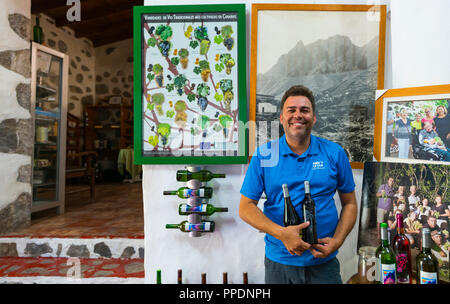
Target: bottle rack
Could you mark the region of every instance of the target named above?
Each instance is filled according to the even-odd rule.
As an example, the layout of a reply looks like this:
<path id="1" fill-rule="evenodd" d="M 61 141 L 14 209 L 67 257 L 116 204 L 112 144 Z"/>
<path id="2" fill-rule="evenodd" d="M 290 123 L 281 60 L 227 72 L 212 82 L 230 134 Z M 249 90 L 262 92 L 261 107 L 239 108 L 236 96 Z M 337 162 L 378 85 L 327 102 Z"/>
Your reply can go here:
<path id="1" fill-rule="evenodd" d="M 198 180 L 193 179 L 187 182 L 186 181 L 186 186 L 190 189 L 196 190 L 200 188 L 202 186 L 202 182 Z M 202 204 L 202 200 L 208 200 L 197 197 L 191 197 L 186 200 L 189 205 L 194 207 L 199 205 Z M 201 222 L 202 220 L 202 216 L 197 214 L 191 214 L 189 215 L 188 216 L 188 222 L 193 224 L 197 224 Z M 191 172 L 199 172 L 202 168 L 198 166 L 189 166 L 188 165 L 187 170 Z M 189 234 L 190 237 L 199 237 L 203 234 L 197 231 L 190 231 Z"/>

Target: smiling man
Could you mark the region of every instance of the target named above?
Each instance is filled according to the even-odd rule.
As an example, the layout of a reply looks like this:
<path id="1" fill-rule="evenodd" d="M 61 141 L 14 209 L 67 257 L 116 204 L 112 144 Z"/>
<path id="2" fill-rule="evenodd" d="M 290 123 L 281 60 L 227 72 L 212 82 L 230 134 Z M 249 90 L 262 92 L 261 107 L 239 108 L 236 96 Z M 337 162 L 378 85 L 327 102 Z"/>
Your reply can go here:
<path id="1" fill-rule="evenodd" d="M 282 96 L 280 120 L 285 133 L 282 137 L 259 147 L 253 156 L 249 166 L 242 187 L 239 214 L 244 221 L 259 230 L 265 232 L 265 283 L 270 284 L 301 284 L 305 283 L 322 284 L 342 284 L 339 262 L 336 257 L 338 250 L 353 227 L 356 220 L 357 206 L 354 190 L 355 186 L 349 161 L 342 147 L 330 141 L 310 135 L 316 120 L 314 96 L 310 90 L 303 86 L 293 86 Z M 317 233 L 320 244 L 313 245 L 303 242 L 299 232 L 310 224 L 308 222 L 295 226 L 283 227 L 284 202 L 282 184 L 287 184 L 294 207 L 303 220 L 301 201 L 304 197 L 304 181 L 309 181 L 311 194 L 316 206 Z M 266 166 L 265 160 L 274 157 L 260 151 L 271 151 L 279 154 L 278 164 Z M 333 197 L 337 190 L 343 208 L 339 217 Z M 262 212 L 257 205 L 263 192 L 268 196 Z"/>

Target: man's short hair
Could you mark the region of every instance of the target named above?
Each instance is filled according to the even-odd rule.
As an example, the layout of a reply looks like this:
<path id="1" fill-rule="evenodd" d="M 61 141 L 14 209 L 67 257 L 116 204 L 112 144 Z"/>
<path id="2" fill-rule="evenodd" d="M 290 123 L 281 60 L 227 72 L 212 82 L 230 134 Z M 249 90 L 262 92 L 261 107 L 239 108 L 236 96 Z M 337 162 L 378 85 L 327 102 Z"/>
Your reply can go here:
<path id="1" fill-rule="evenodd" d="M 281 100 L 281 109 L 282 111 L 285 103 L 285 102 L 289 97 L 294 96 L 303 96 L 308 98 L 312 105 L 312 109 L 314 114 L 315 112 L 315 100 L 312 91 L 306 87 L 301 85 L 294 85 L 285 92 Z"/>

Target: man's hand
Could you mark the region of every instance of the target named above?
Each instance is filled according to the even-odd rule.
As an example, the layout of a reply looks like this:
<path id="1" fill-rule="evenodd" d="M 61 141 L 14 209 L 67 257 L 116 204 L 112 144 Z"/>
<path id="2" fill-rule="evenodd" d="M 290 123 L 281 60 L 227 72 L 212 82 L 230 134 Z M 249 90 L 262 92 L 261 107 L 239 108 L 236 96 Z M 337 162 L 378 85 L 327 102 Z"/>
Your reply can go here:
<path id="1" fill-rule="evenodd" d="M 337 240 L 333 238 L 327 237 L 328 238 L 318 239 L 319 244 L 314 244 L 310 250 L 312 254 L 315 258 L 325 258 L 338 249 L 339 249 L 342 244 Z"/>
<path id="2" fill-rule="evenodd" d="M 302 229 L 303 229 L 309 226 L 309 222 L 307 222 L 294 226 L 283 227 L 283 231 L 279 239 L 281 240 L 288 251 L 292 255 L 297 254 L 295 255 L 301 256 L 305 250 L 310 249 L 311 245 L 303 241 L 301 235 Z"/>

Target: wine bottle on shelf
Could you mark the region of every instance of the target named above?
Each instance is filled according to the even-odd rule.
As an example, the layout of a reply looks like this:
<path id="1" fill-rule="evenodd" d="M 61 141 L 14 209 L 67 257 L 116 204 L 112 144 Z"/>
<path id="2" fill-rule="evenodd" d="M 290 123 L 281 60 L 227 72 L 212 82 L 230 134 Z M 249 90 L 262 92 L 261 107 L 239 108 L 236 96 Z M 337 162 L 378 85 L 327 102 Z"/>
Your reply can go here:
<path id="1" fill-rule="evenodd" d="M 247 272 L 244 272 L 243 275 L 243 284 L 248 284 L 248 276 Z"/>
<path id="2" fill-rule="evenodd" d="M 215 227 L 215 222 L 213 221 L 204 221 L 199 223 L 193 224 L 195 223 L 190 223 L 187 221 L 183 221 L 179 224 L 166 224 L 166 229 L 178 229 L 183 232 L 189 232 L 193 231 L 202 232 L 213 232 Z"/>
<path id="3" fill-rule="evenodd" d="M 182 284 L 182 269 L 178 269 L 178 273 L 177 282 L 178 284 Z"/>
<path id="4" fill-rule="evenodd" d="M 180 204 L 179 207 L 178 211 L 179 215 L 200 214 L 198 215 L 205 216 L 209 216 L 215 213 L 216 212 L 227 212 L 229 208 L 223 207 L 214 207 L 213 205 L 209 204 L 203 204 L 196 206 L 191 206 L 187 204 Z"/>
<path id="5" fill-rule="evenodd" d="M 305 196 L 301 204 L 302 204 L 304 221 L 305 222 L 309 221 L 309 226 L 303 229 L 303 241 L 304 241 L 310 244 L 317 244 L 318 242 L 316 228 L 315 204 L 311 196 L 310 192 L 310 188 L 309 181 L 304 181 L 305 192 Z"/>
<path id="6" fill-rule="evenodd" d="M 287 184 L 283 184 L 282 186 L 284 199 L 284 215 L 283 222 L 285 227 L 290 226 L 297 225 L 301 224 L 300 218 L 293 205 L 289 193 Z"/>
<path id="7" fill-rule="evenodd" d="M 182 182 L 186 182 L 190 180 L 198 180 L 204 182 L 210 181 L 214 178 L 225 178 L 225 174 L 219 174 L 213 173 L 207 170 L 203 170 L 196 172 L 191 172 L 187 170 L 178 170 L 176 174 L 176 180 Z"/>
<path id="8" fill-rule="evenodd" d="M 207 284 L 206 277 L 206 273 L 202 273 L 201 276 L 201 284 Z"/>
<path id="9" fill-rule="evenodd" d="M 37 43 L 42 44 L 43 40 L 43 31 L 41 27 L 40 26 L 39 17 L 36 17 L 36 23 L 34 27 L 33 28 L 33 41 Z"/>
<path id="10" fill-rule="evenodd" d="M 181 198 L 199 197 L 200 198 L 210 198 L 212 197 L 213 189 L 210 187 L 201 187 L 198 189 L 191 189 L 187 187 L 182 187 L 177 190 L 164 191 L 162 195 L 176 195 Z"/>
<path id="11" fill-rule="evenodd" d="M 156 272 L 156 284 L 162 284 L 161 277 L 161 271 L 159 268 Z"/>
<path id="12" fill-rule="evenodd" d="M 416 260 L 417 273 L 416 276 L 417 284 L 438 284 L 439 276 L 439 268 L 437 259 L 433 255 L 431 251 L 431 247 L 432 241 L 430 232 L 430 228 L 422 228 L 422 248 L 421 252 L 417 255 Z"/>
<path id="13" fill-rule="evenodd" d="M 223 272 L 223 284 L 228 284 L 228 277 L 227 272 Z"/>
<path id="14" fill-rule="evenodd" d="M 392 246 L 396 259 L 396 268 L 397 284 L 412 284 L 412 274 L 411 255 L 410 242 L 408 238 L 404 233 L 403 219 L 403 215 L 400 213 L 396 215 L 397 225 L 397 233 L 393 240 Z"/>
<path id="15" fill-rule="evenodd" d="M 396 262 L 395 255 L 392 249 L 389 244 L 388 238 L 387 227 L 387 223 L 380 223 L 381 235 L 381 245 L 377 248 L 376 253 L 378 271 L 377 276 L 377 280 L 382 284 L 396 284 Z"/>

